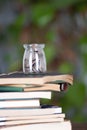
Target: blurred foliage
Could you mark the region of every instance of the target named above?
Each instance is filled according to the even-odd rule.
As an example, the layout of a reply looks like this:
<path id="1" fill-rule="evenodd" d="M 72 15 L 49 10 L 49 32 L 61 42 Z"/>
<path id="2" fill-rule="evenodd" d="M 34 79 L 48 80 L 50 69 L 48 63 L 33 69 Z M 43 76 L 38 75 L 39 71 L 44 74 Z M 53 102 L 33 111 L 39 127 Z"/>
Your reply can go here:
<path id="1" fill-rule="evenodd" d="M 69 88 L 70 89 L 66 92 L 68 93 L 65 93 L 61 99 L 60 99 L 62 104 L 61 104 L 64 110 L 65 112 L 66 110 L 67 116 L 69 116 L 73 113 L 72 121 L 73 120 L 79 122 L 80 121 L 81 122 L 83 118 L 83 121 L 86 121 L 86 116 L 84 112 L 84 107 L 86 100 L 86 92 L 84 84 L 79 81 L 77 82 L 75 82 L 73 87 Z M 69 98 L 70 96 L 70 100 Z M 80 117 L 82 118 L 79 118 Z"/>
<path id="2" fill-rule="evenodd" d="M 22 70 L 22 59 L 24 50 L 23 45 L 23 43 L 29 43 L 33 42 L 42 43 L 46 43 L 45 50 L 46 57 L 48 69 L 48 71 L 56 71 L 62 73 L 72 73 L 74 76 L 74 83 L 72 87 L 69 87 L 68 91 L 60 93 L 55 93 L 53 92 L 52 102 L 47 100 L 43 100 L 43 102 L 52 103 L 62 106 L 63 110 L 71 121 L 76 122 L 86 122 L 87 120 L 87 65 L 87 12 L 87 1 L 85 0 L 53 0 L 55 1 L 49 0 L 21 0 L 17 1 L 11 0 L 7 1 L 3 0 L 4 1 L 0 1 L 0 6 L 2 10 L 0 14 L 2 13 L 4 17 L 0 17 L 0 43 L 1 47 L 0 52 L 1 57 L 0 62 L 1 67 L 0 68 L 1 73 L 4 72 L 9 71 Z M 4 50 L 3 48 L 4 45 Z"/>

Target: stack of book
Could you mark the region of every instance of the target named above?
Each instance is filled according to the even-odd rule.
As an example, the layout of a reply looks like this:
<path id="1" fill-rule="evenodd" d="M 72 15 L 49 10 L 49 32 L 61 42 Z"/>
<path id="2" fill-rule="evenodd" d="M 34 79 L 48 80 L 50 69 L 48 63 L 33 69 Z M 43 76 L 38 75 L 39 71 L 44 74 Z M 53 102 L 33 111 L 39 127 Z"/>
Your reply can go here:
<path id="1" fill-rule="evenodd" d="M 55 130 L 63 130 L 68 129 L 66 130 L 71 130 L 71 123 L 70 121 L 65 119 L 65 113 L 62 112 L 62 108 L 58 106 L 41 104 L 40 100 L 42 99 L 46 99 L 50 100 L 51 98 L 52 92 L 58 91 L 56 92 L 58 92 L 66 90 L 67 88 L 73 84 L 73 76 L 68 74 L 53 74 L 49 73 L 37 74 L 25 74 L 22 72 L 13 72 L 15 73 L 1 74 L 0 77 L 0 129 L 3 130 L 15 130 L 20 129 L 25 130 L 23 129 L 29 130 L 27 129 L 36 130 L 34 129 L 42 130 L 44 129 L 49 130 L 47 129 L 53 130 L 55 127 Z"/>

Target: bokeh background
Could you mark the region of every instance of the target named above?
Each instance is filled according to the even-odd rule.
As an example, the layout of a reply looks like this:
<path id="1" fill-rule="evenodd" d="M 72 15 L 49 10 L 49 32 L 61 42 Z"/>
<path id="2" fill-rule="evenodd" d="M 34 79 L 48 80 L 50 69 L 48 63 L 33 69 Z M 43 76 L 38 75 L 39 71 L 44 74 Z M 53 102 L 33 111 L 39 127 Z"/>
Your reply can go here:
<path id="1" fill-rule="evenodd" d="M 66 114 L 66 117 L 70 119 L 73 122 L 87 122 L 87 1 L 85 0 L 0 0 L 0 73 L 7 73 L 13 71 L 18 71 L 22 70 L 22 60 L 24 51 L 23 44 L 26 43 L 45 43 L 45 49 L 44 49 L 46 57 L 47 63 L 47 70 L 50 71 L 55 71 L 59 73 L 70 73 L 74 75 L 74 82 L 73 86 L 69 88 L 66 92 L 58 93 L 53 93 L 51 102 L 43 100 L 42 102 L 52 103 L 56 105 L 62 106 L 63 110 Z"/>

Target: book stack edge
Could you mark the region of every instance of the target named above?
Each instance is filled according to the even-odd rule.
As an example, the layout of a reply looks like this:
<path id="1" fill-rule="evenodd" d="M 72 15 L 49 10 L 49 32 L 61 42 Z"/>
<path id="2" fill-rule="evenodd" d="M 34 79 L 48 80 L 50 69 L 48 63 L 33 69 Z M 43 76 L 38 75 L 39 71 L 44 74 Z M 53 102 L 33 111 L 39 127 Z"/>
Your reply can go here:
<path id="1" fill-rule="evenodd" d="M 45 99 L 43 98 L 50 100 L 51 98 L 52 92 L 58 91 L 57 92 L 65 91 L 68 87 L 73 85 L 73 76 L 68 74 L 31 74 L 26 75 L 21 72 L 12 72 L 14 73 L 5 74 L 1 74 L 0 77 L 0 129 L 3 130 L 11 130 L 9 129 L 15 130 L 20 129 L 24 130 L 24 129 L 28 130 L 30 128 L 31 130 L 38 129 L 38 130 L 42 129 L 48 129 L 53 130 L 54 126 L 56 130 L 59 128 L 59 130 L 65 130 L 65 126 L 67 129 L 67 130 L 71 130 L 72 129 L 70 120 L 66 120 L 65 115 L 66 114 L 62 112 L 62 108 L 58 106 L 41 104 L 40 101 L 40 99 Z"/>

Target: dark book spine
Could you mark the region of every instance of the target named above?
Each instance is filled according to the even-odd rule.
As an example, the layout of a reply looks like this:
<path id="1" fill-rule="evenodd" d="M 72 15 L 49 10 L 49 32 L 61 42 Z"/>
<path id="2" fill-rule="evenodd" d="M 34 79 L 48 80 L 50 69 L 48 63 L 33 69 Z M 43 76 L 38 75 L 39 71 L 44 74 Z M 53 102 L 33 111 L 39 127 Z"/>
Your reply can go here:
<path id="1" fill-rule="evenodd" d="M 20 87 L 16 87 L 4 86 L 0 86 L 0 92 L 23 92 L 24 90 L 24 89 Z"/>

